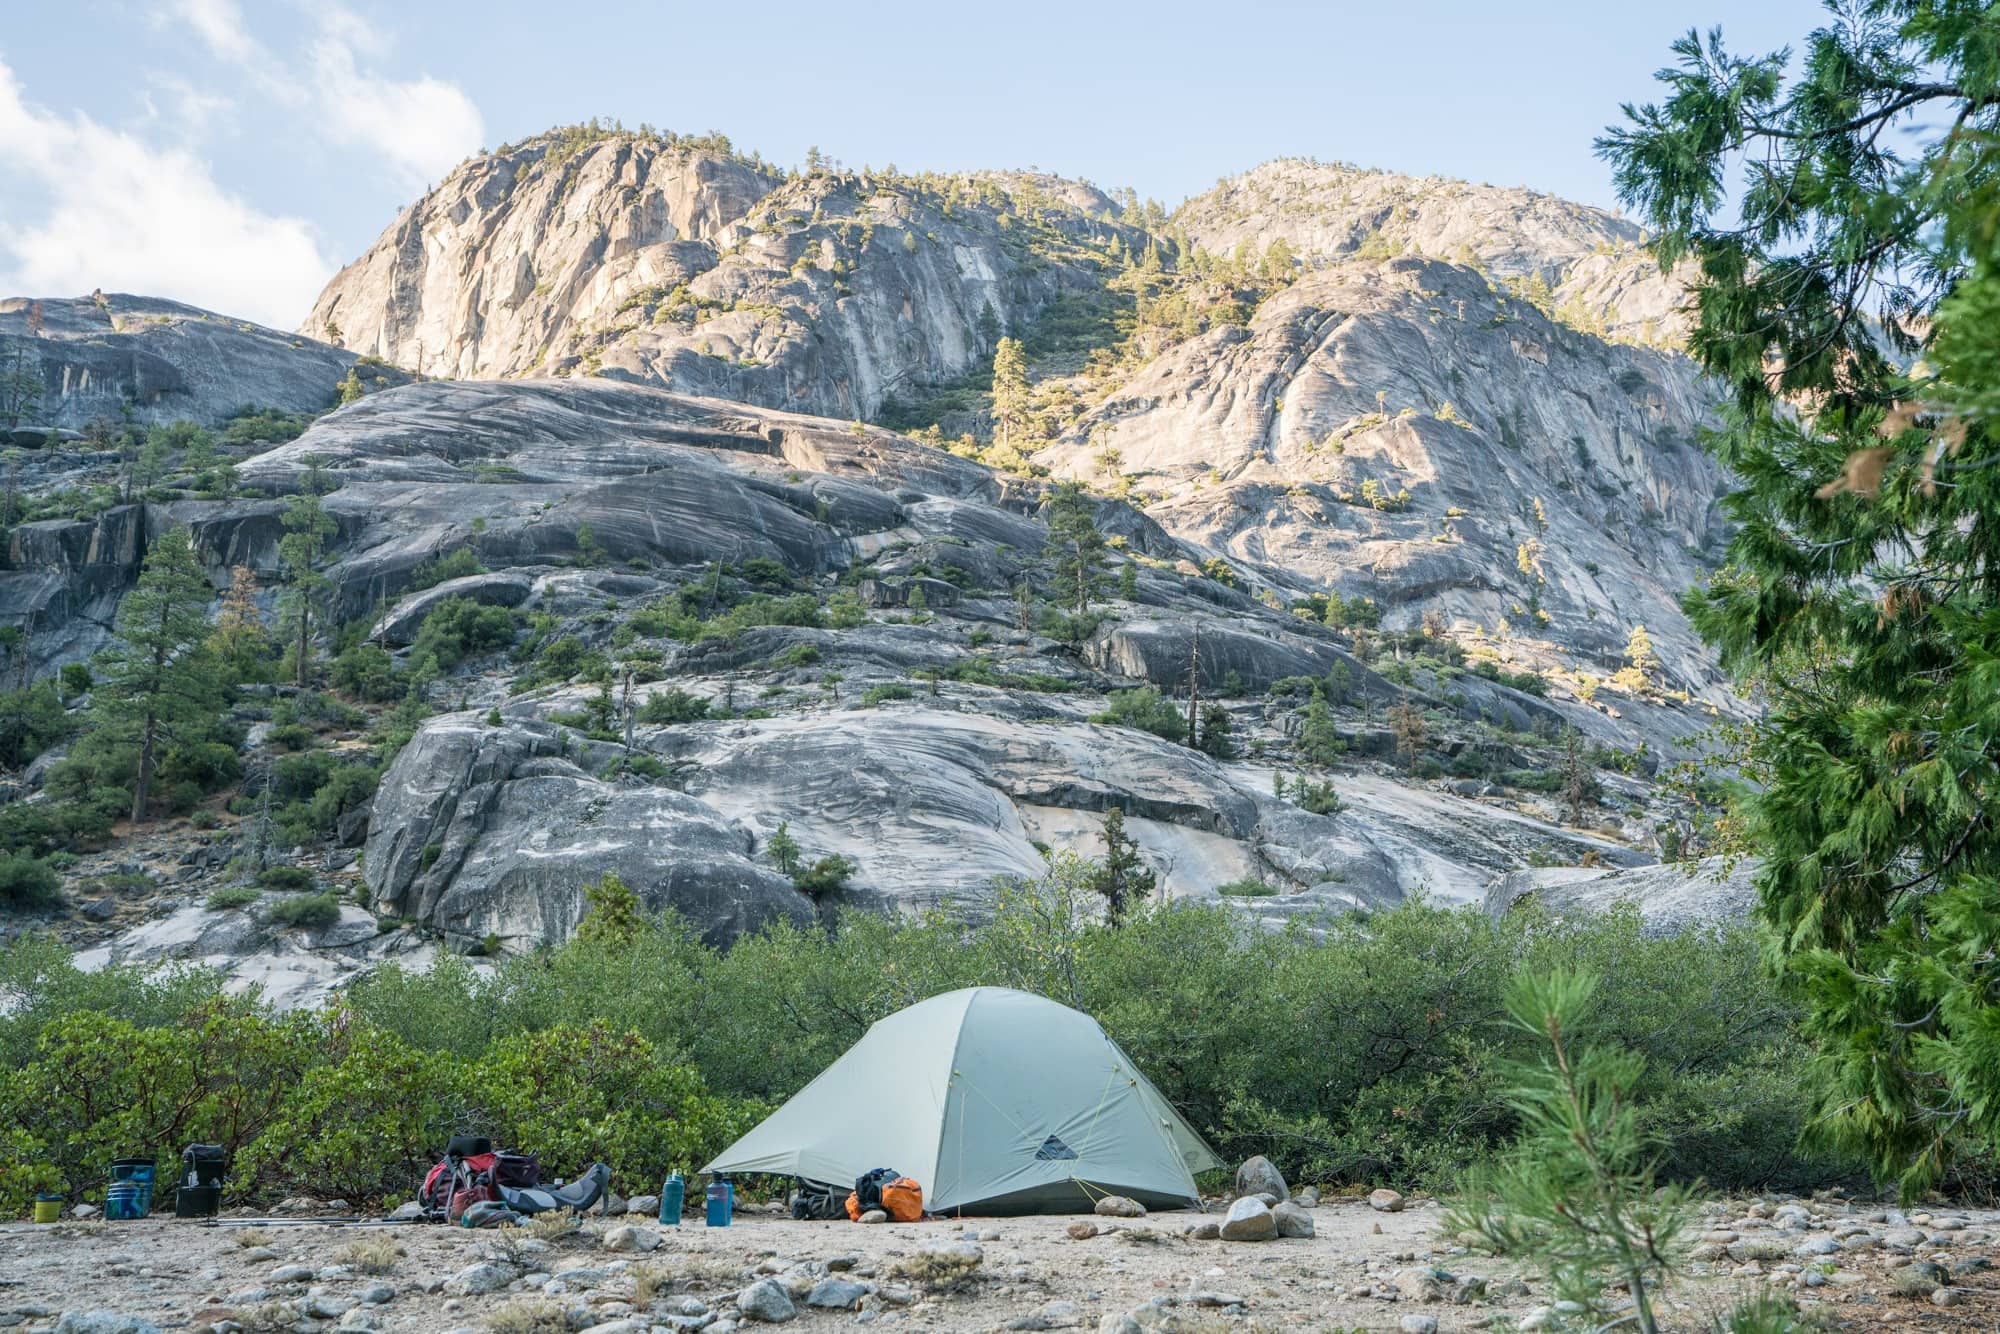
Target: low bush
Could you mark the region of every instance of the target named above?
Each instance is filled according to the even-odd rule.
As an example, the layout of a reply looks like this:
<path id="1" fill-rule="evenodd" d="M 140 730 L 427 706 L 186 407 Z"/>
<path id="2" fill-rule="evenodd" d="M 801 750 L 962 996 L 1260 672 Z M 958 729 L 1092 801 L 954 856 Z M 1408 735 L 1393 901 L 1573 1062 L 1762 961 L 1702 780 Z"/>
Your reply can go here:
<path id="1" fill-rule="evenodd" d="M 904 920 L 855 910 L 806 926 L 777 922 L 718 952 L 674 916 L 580 937 L 556 950 L 474 964 L 447 953 L 421 973 L 388 966 L 356 982 L 333 1012 L 277 1016 L 252 1000 L 222 996 L 222 976 L 204 971 L 76 970 L 57 943 L 25 936 L 0 952 L 0 1214 L 24 1206 L 32 1189 L 97 1190 L 105 1160 L 144 1145 L 169 1154 L 191 1139 L 223 1141 L 244 1169 L 232 1175 L 233 1199 L 263 1203 L 311 1183 L 354 1199 L 408 1194 L 416 1172 L 452 1131 L 471 1127 L 541 1153 L 547 1168 L 569 1175 L 602 1158 L 625 1183 L 694 1168 L 770 1105 L 800 1090 L 880 1018 L 934 994 L 982 983 L 1034 991 L 1090 1013 L 1226 1160 L 1264 1152 L 1292 1179 L 1445 1188 L 1514 1139 L 1521 1126 L 1506 1099 L 1510 1069 L 1532 1040 L 1502 1023 L 1507 981 L 1519 970 L 1586 969 L 1600 978 L 1589 1040 L 1627 1046 L 1647 1059 L 1631 1096 L 1668 1180 L 1702 1178 L 1722 1190 L 1803 1189 L 1858 1180 L 1857 1164 L 1800 1147 L 1813 1052 L 1790 1001 L 1764 971 L 1751 927 L 1648 937 L 1635 910 L 1559 920 L 1529 906 L 1501 918 L 1424 901 L 1301 922 L 1285 932 L 1245 931 L 1238 910 L 1215 902 L 1136 903 L 1111 927 L 1089 885 L 1095 864 L 1056 857 L 1042 882 L 1009 888 L 977 919 L 940 912 Z M 1230 897 L 1261 897 L 1246 881 Z"/>
<path id="2" fill-rule="evenodd" d="M 1091 717 L 1091 722 L 1136 728 L 1172 741 L 1181 741 L 1186 735 L 1185 720 L 1173 701 L 1166 698 L 1155 687 L 1145 686 L 1134 689 L 1112 692 L 1103 711 Z"/>
<path id="3" fill-rule="evenodd" d="M 317 929 L 332 925 L 339 920 L 340 910 L 338 899 L 329 891 L 311 894 L 294 894 L 280 900 L 267 909 L 266 919 L 271 925 L 293 928 Z"/>
<path id="4" fill-rule="evenodd" d="M 0 857 L 0 908 L 26 909 L 51 905 L 60 901 L 60 878 L 56 871 L 38 858 L 23 853 Z"/>

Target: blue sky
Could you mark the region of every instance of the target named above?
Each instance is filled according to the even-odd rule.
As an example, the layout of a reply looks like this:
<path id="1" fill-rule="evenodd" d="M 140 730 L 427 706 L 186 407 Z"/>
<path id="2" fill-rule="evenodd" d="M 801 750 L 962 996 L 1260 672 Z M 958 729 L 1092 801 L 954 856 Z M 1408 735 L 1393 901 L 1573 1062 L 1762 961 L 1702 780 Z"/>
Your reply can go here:
<path id="1" fill-rule="evenodd" d="M 297 324 L 321 285 L 465 154 L 594 114 L 688 131 L 716 130 L 780 163 L 797 163 L 811 145 L 847 163 L 934 170 L 1032 166 L 1134 189 L 1170 204 L 1271 156 L 1296 155 L 1536 188 L 1610 208 L 1615 204 L 1590 142 L 1624 100 L 1646 99 L 1674 35 L 1717 23 L 1746 52 L 1795 43 L 1823 17 L 1817 0 L 1404 0 L 1400 3 L 1010 3 L 732 4 L 601 0 L 570 6 L 495 0 L 0 0 L 0 295 L 76 296 L 95 287 L 169 296 L 287 328 Z"/>

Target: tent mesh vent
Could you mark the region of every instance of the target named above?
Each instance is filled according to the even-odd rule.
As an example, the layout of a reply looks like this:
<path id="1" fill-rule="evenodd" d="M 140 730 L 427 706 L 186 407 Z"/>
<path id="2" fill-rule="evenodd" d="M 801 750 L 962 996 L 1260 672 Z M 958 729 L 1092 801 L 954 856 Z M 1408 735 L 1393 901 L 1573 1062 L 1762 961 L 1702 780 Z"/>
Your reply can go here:
<path id="1" fill-rule="evenodd" d="M 1036 1159 L 1047 1161 L 1076 1159 L 1077 1154 L 1057 1136 L 1052 1134 L 1043 1143 L 1035 1154 Z"/>

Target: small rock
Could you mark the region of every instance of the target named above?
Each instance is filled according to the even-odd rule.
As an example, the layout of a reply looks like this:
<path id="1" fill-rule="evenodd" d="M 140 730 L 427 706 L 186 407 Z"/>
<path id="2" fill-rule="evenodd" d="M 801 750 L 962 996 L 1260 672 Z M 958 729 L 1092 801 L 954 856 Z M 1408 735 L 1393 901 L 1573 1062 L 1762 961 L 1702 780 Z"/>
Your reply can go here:
<path id="1" fill-rule="evenodd" d="M 80 915 L 89 921 L 97 923 L 109 922 L 116 914 L 118 905 L 114 897 L 107 895 L 85 904 L 79 911 Z"/>
<path id="2" fill-rule="evenodd" d="M 387 1216 L 390 1221 L 396 1222 L 419 1221 L 423 1216 L 423 1205 L 413 1200 L 400 1205 Z"/>
<path id="3" fill-rule="evenodd" d="M 363 1289 L 360 1295 L 361 1302 L 370 1305 L 383 1305 L 395 1299 L 396 1289 L 388 1283 L 377 1282 L 370 1284 Z"/>
<path id="4" fill-rule="evenodd" d="M 288 1264 L 275 1269 L 268 1277 L 269 1282 L 277 1284 L 306 1283 L 313 1278 L 314 1272 L 310 1267 L 298 1264 Z"/>
<path id="5" fill-rule="evenodd" d="M 55 1334 L 159 1334 L 158 1326 L 138 1316 L 107 1310 L 63 1312 L 55 1327 Z"/>
<path id="6" fill-rule="evenodd" d="M 1112 1217 L 1137 1218 L 1146 1216 L 1146 1208 L 1136 1201 L 1122 1195 L 1107 1195 L 1097 1201 L 1093 1211 L 1098 1215 Z"/>
<path id="7" fill-rule="evenodd" d="M 1959 1305 L 1964 1299 L 1962 1292 L 1957 1289 L 1949 1287 L 1941 1287 L 1932 1292 L 1930 1299 L 1932 1304 L 1941 1307 L 1949 1307 Z"/>
<path id="8" fill-rule="evenodd" d="M 513 1266 L 492 1262 L 481 1262 L 464 1268 L 446 1280 L 443 1289 L 450 1296 L 486 1295 L 504 1289 L 518 1276 Z"/>
<path id="9" fill-rule="evenodd" d="M 1231 1205 L 1219 1230 L 1220 1239 L 1227 1241 L 1266 1241 L 1278 1236 L 1277 1224 L 1271 1210 L 1260 1201 L 1253 1198 L 1238 1199 Z"/>
<path id="10" fill-rule="evenodd" d="M 772 1280 L 766 1279 L 753 1284 L 739 1292 L 736 1299 L 737 1306 L 745 1318 L 768 1323 L 783 1323 L 796 1318 L 797 1310 L 789 1293 L 784 1286 Z"/>
<path id="11" fill-rule="evenodd" d="M 869 1285 L 842 1278 L 828 1277 L 820 1280 L 812 1286 L 805 1299 L 805 1305 L 815 1308 L 837 1310 L 850 1310 L 871 1291 Z"/>
<path id="12" fill-rule="evenodd" d="M 1926 1240 L 1924 1233 L 1918 1229 L 1911 1227 L 1903 1227 L 1886 1230 L 1880 1238 L 1880 1244 L 1893 1249 L 1914 1249 Z"/>
<path id="13" fill-rule="evenodd" d="M 1730 1245 L 1726 1250 L 1730 1257 L 1740 1263 L 1748 1263 L 1754 1261 L 1775 1261 L 1783 1259 L 1790 1253 L 1790 1249 L 1782 1242 L 1772 1238 L 1747 1238 Z"/>
<path id="14" fill-rule="evenodd" d="M 1239 1196 L 1269 1194 L 1280 1200 L 1289 1198 L 1290 1192 L 1285 1180 L 1268 1158 L 1258 1154 L 1244 1161 L 1237 1170 L 1235 1178 L 1236 1191 Z"/>
<path id="15" fill-rule="evenodd" d="M 98 1217 L 100 1210 L 95 1206 L 85 1203 L 80 1203 L 70 1208 L 70 1216 L 75 1219 L 86 1220 Z M 87 1315 L 104 1314 L 100 1312 L 83 1313 Z"/>
<path id="16" fill-rule="evenodd" d="M 888 1214 L 884 1210 L 875 1209 L 863 1212 L 858 1221 L 864 1224 L 882 1224 L 888 1222 Z"/>
<path id="17" fill-rule="evenodd" d="M 1371 1192 L 1368 1198 L 1369 1207 L 1380 1212 L 1399 1212 L 1404 1210 L 1406 1201 L 1400 1193 L 1392 1189 L 1382 1188 Z"/>
<path id="18" fill-rule="evenodd" d="M 1080 1241 L 1092 1239 L 1099 1234 L 1098 1225 L 1085 1221 L 1078 1221 L 1067 1225 L 1066 1234 L 1071 1240 Z"/>
<path id="19" fill-rule="evenodd" d="M 1308 1239 L 1314 1237 L 1315 1229 L 1313 1216 L 1295 1202 L 1287 1200 L 1276 1205 L 1272 1212 L 1278 1235 L 1285 1238 Z"/>
<path id="20" fill-rule="evenodd" d="M 317 1319 L 337 1320 L 355 1307 L 355 1301 L 337 1297 L 321 1289 L 316 1288 L 308 1292 L 301 1309 L 306 1316 Z"/>
<path id="21" fill-rule="evenodd" d="M 1391 1280 L 1397 1293 L 1402 1299 L 1415 1302 L 1436 1303 L 1445 1299 L 1447 1285 L 1454 1281 L 1454 1276 L 1447 1271 L 1433 1268 L 1406 1268 L 1395 1273 Z"/>
<path id="22" fill-rule="evenodd" d="M 1055 1329 L 1072 1328 L 1080 1325 L 1084 1319 L 1081 1310 L 1074 1302 L 1058 1299 L 1047 1304 L 1036 1314 L 1046 1328 Z"/>
<path id="23" fill-rule="evenodd" d="M 1438 1320 L 1433 1316 L 1412 1313 L 1401 1317 L 1398 1328 L 1404 1334 L 1437 1334 Z"/>
<path id="24" fill-rule="evenodd" d="M 1320 1195 L 1317 1188 L 1308 1186 L 1294 1193 L 1291 1199 L 1302 1207 L 1309 1209 L 1316 1208 L 1320 1202 Z"/>
<path id="25" fill-rule="evenodd" d="M 845 1254 L 830 1258 L 825 1262 L 827 1269 L 832 1272 L 842 1272 L 852 1270 L 860 1263 L 860 1256 L 855 1254 Z"/>
<path id="26" fill-rule="evenodd" d="M 1190 1226 L 1187 1230 L 1186 1235 L 1195 1240 L 1220 1240 L 1220 1223 L 1213 1221 L 1208 1221 Z"/>
<path id="27" fill-rule="evenodd" d="M 632 1215 L 643 1215 L 657 1218 L 661 1202 L 660 1197 L 656 1195 L 642 1195 L 631 1198 L 627 1203 L 626 1213 Z"/>

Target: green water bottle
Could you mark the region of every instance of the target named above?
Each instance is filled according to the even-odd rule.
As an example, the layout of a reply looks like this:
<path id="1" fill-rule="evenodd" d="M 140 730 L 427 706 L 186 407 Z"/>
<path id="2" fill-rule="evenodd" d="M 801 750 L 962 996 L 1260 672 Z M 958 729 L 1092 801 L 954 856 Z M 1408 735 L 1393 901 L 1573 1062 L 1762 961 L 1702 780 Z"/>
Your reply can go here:
<path id="1" fill-rule="evenodd" d="M 663 1225 L 678 1225 L 681 1221 L 685 1196 L 685 1182 L 682 1174 L 676 1171 L 667 1178 L 662 1188 L 659 1221 Z"/>

